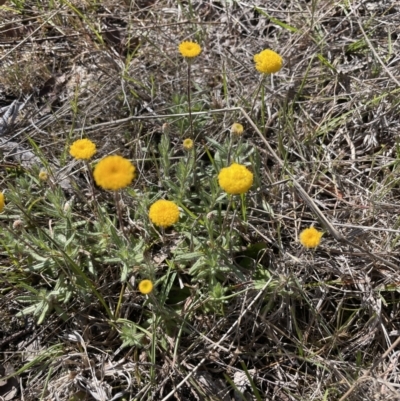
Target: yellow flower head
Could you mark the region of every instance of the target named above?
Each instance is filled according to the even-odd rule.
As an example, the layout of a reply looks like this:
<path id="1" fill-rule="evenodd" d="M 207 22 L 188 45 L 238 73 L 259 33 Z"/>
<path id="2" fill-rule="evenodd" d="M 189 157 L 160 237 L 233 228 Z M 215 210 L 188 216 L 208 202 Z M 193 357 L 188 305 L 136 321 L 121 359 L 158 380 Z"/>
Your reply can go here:
<path id="1" fill-rule="evenodd" d="M 247 192 L 251 187 L 253 183 L 253 175 L 244 165 L 233 163 L 230 167 L 222 168 L 218 176 L 219 184 L 224 191 L 230 194 L 242 194 Z"/>
<path id="2" fill-rule="evenodd" d="M 153 284 L 151 280 L 145 279 L 147 280 L 143 280 L 139 283 L 138 288 L 141 293 L 145 295 L 150 293 L 153 289 Z"/>
<path id="3" fill-rule="evenodd" d="M 0 211 L 1 213 L 4 209 L 5 205 L 5 198 L 3 193 L 0 193 Z"/>
<path id="4" fill-rule="evenodd" d="M 38 176 L 39 178 L 39 180 L 43 181 L 47 181 L 48 179 L 48 174 L 47 172 L 42 170 L 43 171 L 40 171 Z"/>
<path id="5" fill-rule="evenodd" d="M 254 55 L 255 68 L 261 73 L 265 73 L 272 74 L 278 72 L 282 67 L 283 61 L 280 55 L 273 51 L 268 49 L 266 49 L 257 54 Z"/>
<path id="6" fill-rule="evenodd" d="M 191 150 L 193 148 L 194 144 L 193 140 L 189 138 L 185 139 L 184 138 L 183 144 L 183 148 L 186 150 Z"/>
<path id="7" fill-rule="evenodd" d="M 179 50 L 182 56 L 186 58 L 192 58 L 196 57 L 201 53 L 202 49 L 200 45 L 194 42 L 186 41 L 179 43 Z"/>
<path id="8" fill-rule="evenodd" d="M 304 247 L 309 248 L 314 248 L 318 246 L 320 244 L 323 233 L 319 231 L 313 227 L 309 227 L 311 228 L 304 229 L 300 234 L 299 238 L 300 242 Z"/>
<path id="9" fill-rule="evenodd" d="M 149 210 L 149 217 L 152 222 L 157 226 L 165 228 L 171 226 L 176 223 L 179 219 L 179 211 L 178 207 L 174 202 L 166 200 L 159 200 L 152 204 Z"/>
<path id="10" fill-rule="evenodd" d="M 91 158 L 96 152 L 96 145 L 91 141 L 87 139 L 82 139 L 75 141 L 71 146 L 69 151 L 71 156 L 75 158 L 76 159 L 83 159 L 87 160 Z"/>
<path id="11" fill-rule="evenodd" d="M 115 191 L 126 187 L 131 184 L 131 183 L 135 177 L 135 168 L 129 160 L 117 155 L 104 157 L 96 166 L 93 173 L 96 184 L 104 189 Z"/>
<path id="12" fill-rule="evenodd" d="M 235 136 L 241 136 L 243 133 L 244 129 L 242 124 L 238 123 L 234 123 L 231 128 L 231 134 L 233 134 Z"/>

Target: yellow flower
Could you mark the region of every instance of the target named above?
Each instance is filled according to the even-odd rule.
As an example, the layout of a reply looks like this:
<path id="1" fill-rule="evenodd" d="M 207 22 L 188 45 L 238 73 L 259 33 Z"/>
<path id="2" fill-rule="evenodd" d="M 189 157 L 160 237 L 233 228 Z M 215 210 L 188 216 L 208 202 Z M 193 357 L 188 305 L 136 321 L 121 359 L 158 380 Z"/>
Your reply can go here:
<path id="1" fill-rule="evenodd" d="M 179 50 L 183 57 L 188 58 L 192 58 L 196 57 L 201 53 L 202 49 L 200 45 L 196 43 L 188 41 L 184 41 L 179 44 Z"/>
<path id="2" fill-rule="evenodd" d="M 272 50 L 266 49 L 257 54 L 254 55 L 255 68 L 262 73 L 267 73 L 272 74 L 278 72 L 282 67 L 283 62 L 281 56 Z"/>
<path id="3" fill-rule="evenodd" d="M 191 150 L 193 147 L 194 143 L 192 139 L 186 138 L 188 139 L 184 139 L 183 144 L 183 148 L 186 150 Z"/>
<path id="4" fill-rule="evenodd" d="M 47 172 L 42 170 L 41 172 L 40 170 L 39 176 L 38 174 L 39 180 L 43 181 L 47 181 L 48 179 L 48 174 Z"/>
<path id="5" fill-rule="evenodd" d="M 320 244 L 323 233 L 319 231 L 313 227 L 309 227 L 311 228 L 304 229 L 300 234 L 299 238 L 300 242 L 304 247 L 309 248 L 314 248 L 318 246 Z"/>
<path id="6" fill-rule="evenodd" d="M 242 135 L 244 130 L 243 125 L 242 125 L 239 123 L 234 123 L 231 128 L 231 133 L 236 136 L 240 136 Z"/>
<path id="7" fill-rule="evenodd" d="M 0 211 L 1 213 L 4 209 L 5 205 L 5 198 L 3 193 L 0 193 Z"/>
<path id="8" fill-rule="evenodd" d="M 82 139 L 75 141 L 71 146 L 69 151 L 71 156 L 75 158 L 76 159 L 85 159 L 87 160 L 91 158 L 96 152 L 96 145 L 91 141 L 87 139 Z"/>
<path id="9" fill-rule="evenodd" d="M 138 288 L 141 293 L 145 295 L 150 293 L 153 289 L 153 284 L 151 280 L 145 279 L 147 280 L 143 280 L 139 283 Z"/>
<path id="10" fill-rule="evenodd" d="M 244 165 L 233 163 L 230 167 L 222 168 L 218 176 L 219 184 L 224 191 L 230 194 L 242 194 L 247 192 L 251 187 L 253 183 L 253 175 Z"/>
<path id="11" fill-rule="evenodd" d="M 96 184 L 104 189 L 116 191 L 130 185 L 134 178 L 136 169 L 129 160 L 117 155 L 104 157 L 96 166 L 93 173 Z"/>
<path id="12" fill-rule="evenodd" d="M 152 222 L 157 226 L 165 228 L 171 226 L 176 223 L 179 219 L 179 211 L 178 207 L 174 202 L 166 200 L 159 200 L 152 204 L 149 210 L 149 217 Z"/>

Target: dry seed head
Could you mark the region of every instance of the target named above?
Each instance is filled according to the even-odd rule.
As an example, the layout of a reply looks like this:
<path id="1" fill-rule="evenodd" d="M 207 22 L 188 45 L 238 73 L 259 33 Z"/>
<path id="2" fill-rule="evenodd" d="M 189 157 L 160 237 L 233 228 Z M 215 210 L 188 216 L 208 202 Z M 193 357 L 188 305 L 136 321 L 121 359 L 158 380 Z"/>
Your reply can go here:
<path id="1" fill-rule="evenodd" d="M 231 134 L 233 134 L 235 136 L 241 136 L 243 134 L 244 128 L 242 124 L 238 123 L 234 123 L 231 127 Z"/>
<path id="2" fill-rule="evenodd" d="M 18 231 L 19 230 L 23 228 L 23 221 L 19 219 L 14 221 L 12 226 L 14 230 Z"/>
<path id="3" fill-rule="evenodd" d="M 170 124 L 168 123 L 164 123 L 162 126 L 162 133 L 164 134 L 168 134 L 170 131 Z"/>
<path id="4" fill-rule="evenodd" d="M 64 212 L 66 212 L 70 211 L 71 207 L 71 203 L 72 202 L 68 201 L 66 202 L 65 203 L 63 209 Z"/>

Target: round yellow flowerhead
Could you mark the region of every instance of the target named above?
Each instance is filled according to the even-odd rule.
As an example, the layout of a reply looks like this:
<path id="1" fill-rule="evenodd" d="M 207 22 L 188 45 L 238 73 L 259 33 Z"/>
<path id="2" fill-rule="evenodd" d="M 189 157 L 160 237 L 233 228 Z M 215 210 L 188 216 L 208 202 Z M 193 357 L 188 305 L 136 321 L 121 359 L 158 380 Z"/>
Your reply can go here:
<path id="1" fill-rule="evenodd" d="M 300 242 L 304 247 L 309 248 L 314 248 L 318 246 L 320 244 L 323 233 L 319 231 L 313 227 L 309 227 L 311 228 L 304 229 L 300 234 L 299 238 Z"/>
<path id="2" fill-rule="evenodd" d="M 5 205 L 5 198 L 3 193 L 0 193 L 0 211 L 1 213 L 4 209 Z"/>
<path id="3" fill-rule="evenodd" d="M 193 140 L 189 138 L 183 140 L 183 148 L 186 150 L 191 150 L 193 148 L 194 144 Z"/>
<path id="4" fill-rule="evenodd" d="M 135 172 L 136 170 L 132 163 L 126 158 L 116 155 L 104 157 L 96 166 L 93 173 L 96 184 L 104 189 L 115 191 L 126 187 L 131 184 L 135 176 Z"/>
<path id="5" fill-rule="evenodd" d="M 171 226 L 176 223 L 179 219 L 179 208 L 174 202 L 166 200 L 159 200 L 152 204 L 149 210 L 149 217 L 152 222 L 157 226 L 164 228 Z"/>
<path id="6" fill-rule="evenodd" d="M 278 72 L 282 67 L 283 61 L 280 55 L 273 51 L 268 49 L 266 49 L 257 54 L 254 55 L 255 68 L 261 73 L 265 73 L 272 74 Z"/>
<path id="7" fill-rule="evenodd" d="M 82 139 L 75 141 L 71 146 L 69 151 L 71 156 L 77 159 L 89 160 L 96 152 L 96 145 L 91 141 L 87 139 Z"/>
<path id="8" fill-rule="evenodd" d="M 46 171 L 42 170 L 43 171 L 40 171 L 38 176 L 39 178 L 39 180 L 43 181 L 47 181 L 49 177 L 48 178 L 48 173 Z"/>
<path id="9" fill-rule="evenodd" d="M 230 167 L 222 168 L 218 176 L 219 184 L 223 190 L 229 194 L 243 194 L 247 192 L 251 187 L 253 183 L 253 175 L 244 165 L 233 163 Z"/>
<path id="10" fill-rule="evenodd" d="M 192 58 L 196 57 L 201 53 L 202 49 L 200 45 L 194 42 L 186 41 L 179 43 L 179 50 L 182 56 L 186 58 Z"/>
<path id="11" fill-rule="evenodd" d="M 139 283 L 138 288 L 141 293 L 145 295 L 151 293 L 153 289 L 153 284 L 151 280 L 145 279 L 147 280 L 143 280 Z"/>
<path id="12" fill-rule="evenodd" d="M 244 130 L 244 128 L 242 124 L 238 123 L 234 123 L 231 128 L 231 134 L 235 136 L 241 136 L 243 134 Z"/>

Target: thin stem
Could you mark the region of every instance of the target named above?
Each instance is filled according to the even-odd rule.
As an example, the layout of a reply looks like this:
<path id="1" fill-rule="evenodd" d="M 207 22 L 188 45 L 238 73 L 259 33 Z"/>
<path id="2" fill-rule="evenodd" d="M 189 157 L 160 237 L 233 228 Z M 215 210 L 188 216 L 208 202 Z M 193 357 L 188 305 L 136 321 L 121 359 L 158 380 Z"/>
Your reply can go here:
<path id="1" fill-rule="evenodd" d="M 225 225 L 228 218 L 229 212 L 233 205 L 234 208 L 234 202 L 233 195 L 229 194 L 228 195 L 228 205 L 226 209 L 225 216 L 223 221 L 221 233 L 224 232 Z"/>
<path id="2" fill-rule="evenodd" d="M 191 173 L 194 171 L 195 165 L 195 150 L 194 148 L 187 151 L 185 157 L 185 170 L 183 180 L 181 180 L 181 184 L 179 194 L 179 201 L 182 201 L 182 197 L 184 194 L 186 190 L 186 186 Z M 194 159 L 192 162 L 192 158 Z"/>
<path id="3" fill-rule="evenodd" d="M 267 74 L 263 74 L 262 78 L 258 87 L 256 93 L 254 97 L 254 101 L 250 112 L 250 116 L 252 116 L 256 101 L 261 88 L 264 82 L 266 75 Z M 263 103 L 263 98 L 262 101 L 261 99 L 262 103 Z"/>
<path id="4" fill-rule="evenodd" d="M 191 65 L 190 61 L 187 61 L 188 69 L 188 75 L 187 92 L 188 104 L 188 108 L 190 127 L 190 136 L 193 140 L 194 139 L 193 130 L 193 123 L 191 109 Z"/>
<path id="5" fill-rule="evenodd" d="M 190 138 L 194 140 L 194 136 L 193 123 L 191 105 L 191 64 L 190 60 L 187 60 L 188 68 L 188 76 L 187 89 L 188 107 L 188 111 L 190 126 Z M 193 169 L 193 185 L 195 186 L 197 185 L 196 164 L 196 158 L 197 160 L 196 151 L 196 146 L 194 146 L 193 151 L 194 164 Z"/>
<path id="6" fill-rule="evenodd" d="M 114 315 L 114 319 L 117 320 L 119 317 L 120 312 L 123 299 L 123 296 L 125 292 L 126 284 L 127 283 L 123 283 L 121 289 L 119 297 L 118 302 Z"/>
<path id="7" fill-rule="evenodd" d="M 119 191 L 115 191 L 114 194 L 114 198 L 115 204 L 117 211 L 119 223 L 119 226 L 123 233 L 126 234 L 123 222 L 123 217 L 121 204 L 120 200 L 121 200 L 120 192 Z"/>
<path id="8" fill-rule="evenodd" d="M 241 197 L 241 201 L 242 217 L 244 222 L 248 221 L 247 220 L 246 209 L 246 198 L 245 194 L 241 194 L 240 197 Z"/>
<path id="9" fill-rule="evenodd" d="M 231 153 L 233 145 L 233 138 L 231 133 L 229 140 L 228 150 L 227 155 L 227 165 L 229 166 L 231 163 Z"/>
<path id="10" fill-rule="evenodd" d="M 150 376 L 150 380 L 153 385 L 155 384 L 155 376 L 156 356 L 156 342 L 157 338 L 156 336 L 157 324 L 156 320 L 157 318 L 155 312 L 153 312 L 152 319 L 152 337 L 151 342 L 152 340 L 151 349 L 151 357 Z"/>
<path id="11" fill-rule="evenodd" d="M 95 199 L 95 188 L 93 176 L 92 172 L 90 168 L 89 162 L 86 160 L 84 160 L 84 163 L 86 167 L 89 178 L 91 189 L 92 200 L 94 201 Z"/>

